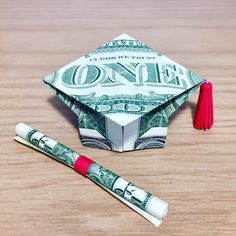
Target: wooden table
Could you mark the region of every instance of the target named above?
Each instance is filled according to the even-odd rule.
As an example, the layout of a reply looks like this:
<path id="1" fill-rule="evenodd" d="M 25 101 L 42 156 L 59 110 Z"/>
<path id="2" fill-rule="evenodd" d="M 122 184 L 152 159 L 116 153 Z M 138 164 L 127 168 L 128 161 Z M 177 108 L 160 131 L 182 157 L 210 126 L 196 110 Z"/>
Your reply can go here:
<path id="1" fill-rule="evenodd" d="M 25 0 L 19 1 L 0 0 L 0 131 L 0 235 L 151 235 L 236 235 L 236 130 L 235 126 L 236 88 L 236 1 L 207 0 L 192 1 L 186 0 L 178 1 L 111 1 L 107 0 L 95 1 L 70 1 Z M 156 149 L 125 153 L 116 153 L 83 147 L 80 142 L 76 125 L 76 117 L 69 109 L 54 97 L 52 93 L 41 81 L 44 76 L 95 48 L 123 32 L 141 40 L 174 60 L 211 80 L 214 86 L 215 122 L 214 128 L 206 132 L 194 130 L 192 126 L 192 114 L 197 98 L 197 93 L 191 97 L 170 122 L 166 148 Z M 73 171 L 43 155 L 13 141 L 15 125 L 19 122 L 25 122 L 81 152 L 110 169 L 131 180 L 169 203 L 169 214 L 159 229 L 151 224 L 88 180 Z"/>

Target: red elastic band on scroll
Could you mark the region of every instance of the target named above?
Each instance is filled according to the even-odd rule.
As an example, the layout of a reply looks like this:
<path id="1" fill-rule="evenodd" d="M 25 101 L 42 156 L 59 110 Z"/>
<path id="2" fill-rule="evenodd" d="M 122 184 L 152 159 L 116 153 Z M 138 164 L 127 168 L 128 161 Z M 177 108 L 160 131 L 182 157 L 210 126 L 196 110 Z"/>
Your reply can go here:
<path id="1" fill-rule="evenodd" d="M 81 174 L 82 175 L 86 177 L 86 174 L 89 167 L 94 161 L 90 159 L 85 156 L 80 156 L 76 161 L 74 164 L 74 170 Z"/>

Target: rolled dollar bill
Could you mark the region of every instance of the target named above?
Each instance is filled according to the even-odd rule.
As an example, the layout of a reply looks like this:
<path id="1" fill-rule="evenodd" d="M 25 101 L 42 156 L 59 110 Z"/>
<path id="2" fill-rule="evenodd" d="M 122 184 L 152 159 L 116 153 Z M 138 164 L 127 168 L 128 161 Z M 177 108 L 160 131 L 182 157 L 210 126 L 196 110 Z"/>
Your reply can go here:
<path id="1" fill-rule="evenodd" d="M 35 129 L 23 123 L 19 123 L 16 127 L 16 135 L 15 140 L 40 151 L 57 160 L 69 166 L 84 176 L 89 178 L 134 210 L 158 227 L 166 215 L 168 210 L 168 204 L 127 180 L 98 164 L 87 157 L 80 154 L 81 153 L 76 152 Z"/>

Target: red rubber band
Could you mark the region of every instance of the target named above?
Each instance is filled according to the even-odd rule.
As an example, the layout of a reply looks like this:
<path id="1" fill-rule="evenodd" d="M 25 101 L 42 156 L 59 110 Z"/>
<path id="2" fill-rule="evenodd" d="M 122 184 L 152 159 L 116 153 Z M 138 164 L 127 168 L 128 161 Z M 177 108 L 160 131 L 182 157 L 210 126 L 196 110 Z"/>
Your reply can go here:
<path id="1" fill-rule="evenodd" d="M 90 159 L 85 156 L 80 156 L 76 161 L 74 164 L 74 170 L 81 174 L 82 175 L 86 177 L 86 174 L 89 167 L 94 161 Z"/>

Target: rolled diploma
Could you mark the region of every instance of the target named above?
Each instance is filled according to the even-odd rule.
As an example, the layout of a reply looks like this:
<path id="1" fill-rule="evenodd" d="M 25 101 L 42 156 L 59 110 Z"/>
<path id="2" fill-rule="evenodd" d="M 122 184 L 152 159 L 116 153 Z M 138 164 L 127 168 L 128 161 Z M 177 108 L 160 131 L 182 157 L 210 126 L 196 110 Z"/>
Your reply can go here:
<path id="1" fill-rule="evenodd" d="M 130 182 L 98 164 L 90 159 L 76 152 L 52 139 L 40 132 L 23 123 L 19 123 L 16 127 L 16 135 L 15 140 L 33 148 L 67 165 L 76 170 L 76 171 L 89 178 L 124 203 L 158 227 L 168 212 L 168 204 Z"/>

